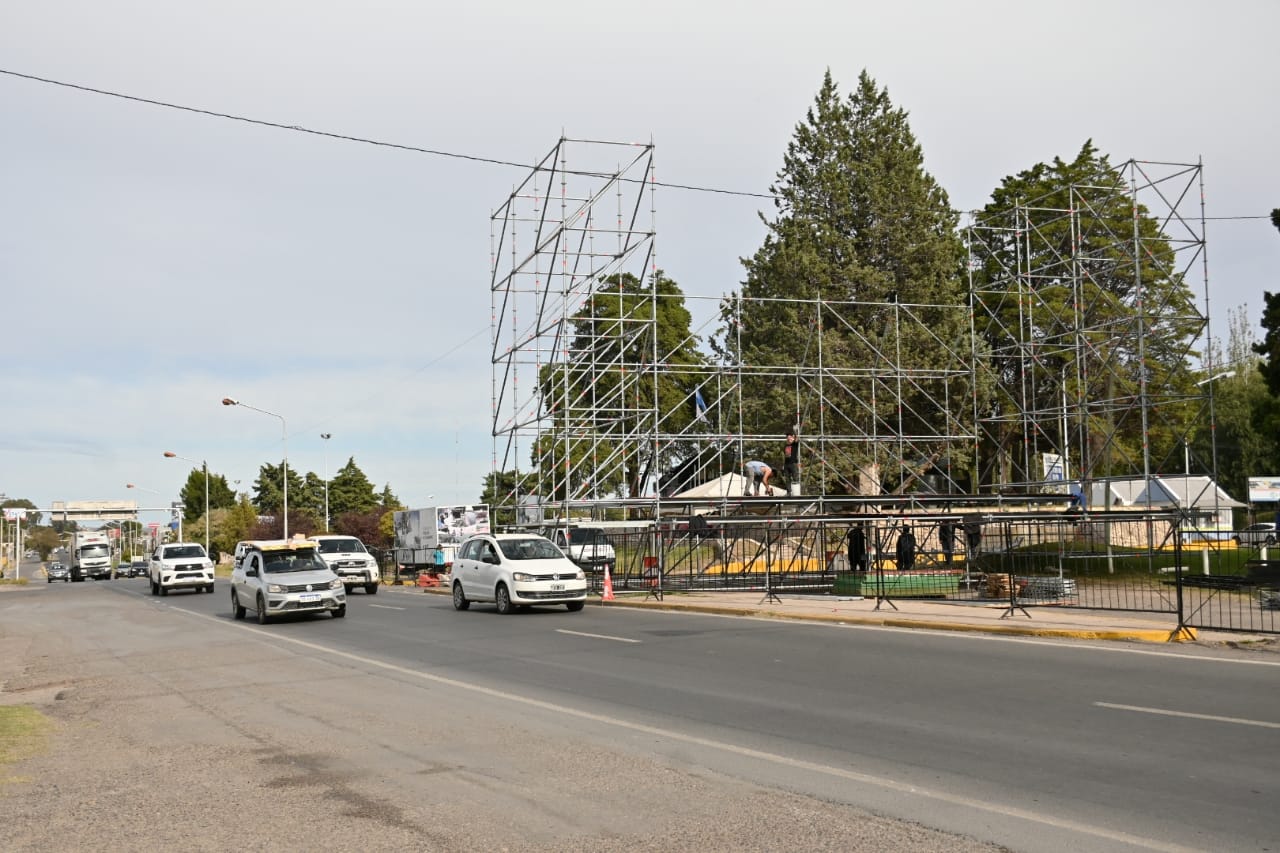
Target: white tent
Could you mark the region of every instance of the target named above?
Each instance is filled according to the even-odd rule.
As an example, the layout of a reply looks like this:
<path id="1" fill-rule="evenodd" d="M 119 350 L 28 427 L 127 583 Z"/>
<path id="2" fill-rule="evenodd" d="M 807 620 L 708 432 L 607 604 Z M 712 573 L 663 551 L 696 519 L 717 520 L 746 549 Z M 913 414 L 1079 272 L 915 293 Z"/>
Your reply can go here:
<path id="1" fill-rule="evenodd" d="M 688 498 L 739 498 L 750 494 L 752 483 L 742 475 L 735 473 L 729 473 L 675 495 L 673 499 Z M 761 495 L 778 496 L 786 496 L 786 490 L 771 485 L 761 489 Z"/>

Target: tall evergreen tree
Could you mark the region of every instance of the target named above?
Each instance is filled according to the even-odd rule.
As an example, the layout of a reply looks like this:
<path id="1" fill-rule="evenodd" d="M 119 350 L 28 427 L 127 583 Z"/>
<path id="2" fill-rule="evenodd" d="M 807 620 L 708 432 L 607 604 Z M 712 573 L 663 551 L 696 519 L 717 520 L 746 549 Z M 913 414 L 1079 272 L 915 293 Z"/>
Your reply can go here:
<path id="1" fill-rule="evenodd" d="M 345 465 L 337 471 L 329 486 L 329 501 L 330 517 L 335 518 L 346 513 L 365 513 L 378 506 L 378 500 L 371 482 L 354 461 L 354 457 L 350 457 Z"/>
<path id="2" fill-rule="evenodd" d="M 260 513 L 266 515 L 278 515 L 282 507 L 283 493 L 282 465 L 273 465 L 265 463 L 260 468 L 258 476 L 254 483 L 254 504 Z M 291 514 L 295 507 L 296 496 L 303 494 L 303 479 L 293 467 L 288 467 L 288 480 Z"/>
<path id="3" fill-rule="evenodd" d="M 730 299 L 722 306 L 723 336 L 714 346 L 729 371 L 743 365 L 743 433 L 780 436 L 798 420 L 801 433 L 816 431 L 816 381 L 805 371 L 816 364 L 819 350 L 826 370 L 824 428 L 827 437 L 915 436 L 899 461 L 908 465 L 946 450 L 941 435 L 956 431 L 971 402 L 967 316 L 962 285 L 964 250 L 947 194 L 924 168 L 923 153 L 910 128 L 906 111 L 893 105 L 888 94 L 864 71 L 850 96 L 842 97 L 829 71 L 804 121 L 797 125 L 772 188 L 777 215 L 764 221 L 768 231 L 761 249 L 744 261 L 746 272 L 740 300 Z M 855 490 L 857 475 L 879 461 L 886 444 L 835 441 L 826 447 L 824 460 L 837 482 L 826 482 L 827 491 Z M 914 376 L 899 387 L 877 384 L 877 376 Z M 816 298 L 826 300 L 822 317 L 814 307 Z M 751 370 L 751 366 L 779 366 L 774 370 Z M 795 381 L 778 378 L 794 370 Z M 886 470 L 890 481 L 901 474 Z"/>

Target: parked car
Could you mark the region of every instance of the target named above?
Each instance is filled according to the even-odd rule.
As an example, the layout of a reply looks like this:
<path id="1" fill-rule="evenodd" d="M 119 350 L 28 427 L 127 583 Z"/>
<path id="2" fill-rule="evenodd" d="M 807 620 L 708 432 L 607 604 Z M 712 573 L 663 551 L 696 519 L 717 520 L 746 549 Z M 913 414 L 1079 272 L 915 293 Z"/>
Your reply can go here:
<path id="1" fill-rule="evenodd" d="M 49 565 L 46 571 L 47 582 L 51 583 L 55 580 L 60 580 L 67 582 L 71 582 L 71 573 L 68 567 L 60 562 L 54 562 Z"/>
<path id="2" fill-rule="evenodd" d="M 149 560 L 144 556 L 134 556 L 130 564 L 129 573 L 129 577 L 146 577 L 149 573 Z"/>
<path id="3" fill-rule="evenodd" d="M 1277 543 L 1277 524 L 1269 523 L 1255 523 L 1236 533 L 1233 538 L 1238 546 L 1253 547 L 1271 546 Z"/>
<path id="4" fill-rule="evenodd" d="M 563 604 L 571 611 L 582 611 L 586 600 L 587 584 L 585 573 L 545 537 L 529 534 L 482 534 L 470 538 L 460 546 L 452 568 L 452 586 L 453 606 L 458 610 L 467 610 L 472 601 L 494 602 L 499 613 L 508 614 L 520 606 Z"/>
<path id="5" fill-rule="evenodd" d="M 346 592 L 343 582 L 319 556 L 315 541 L 293 539 L 289 540 L 265 540 L 242 542 L 237 548 L 240 558 L 233 570 L 230 587 L 232 611 L 234 619 L 244 619 L 248 608 L 254 610 L 259 624 L 266 624 L 272 617 L 292 613 L 312 613 L 329 612 L 335 619 L 346 616 Z"/>

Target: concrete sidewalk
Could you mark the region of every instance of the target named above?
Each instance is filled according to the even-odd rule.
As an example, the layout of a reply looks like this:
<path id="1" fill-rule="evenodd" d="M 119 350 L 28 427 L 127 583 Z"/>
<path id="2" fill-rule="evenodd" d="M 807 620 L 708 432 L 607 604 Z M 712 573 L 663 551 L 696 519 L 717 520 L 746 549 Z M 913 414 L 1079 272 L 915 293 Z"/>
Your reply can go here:
<path id="1" fill-rule="evenodd" d="M 826 595 L 807 595 L 779 592 L 777 600 L 769 601 L 761 591 L 666 592 L 661 601 L 639 592 L 618 592 L 613 601 L 603 603 L 597 593 L 588 597 L 588 607 L 630 607 L 715 614 L 950 631 L 975 632 L 1004 635 L 1086 640 L 1104 640 L 1154 643 L 1193 642 L 1204 645 L 1249 644 L 1280 646 L 1279 636 L 1188 629 L 1179 633 L 1174 614 L 1088 610 L 1051 606 L 1029 606 L 1009 613 L 1008 602 L 947 602 L 911 599 L 884 600 L 877 609 L 875 599 Z M 423 591 L 448 595 L 447 579 L 441 586 Z"/>

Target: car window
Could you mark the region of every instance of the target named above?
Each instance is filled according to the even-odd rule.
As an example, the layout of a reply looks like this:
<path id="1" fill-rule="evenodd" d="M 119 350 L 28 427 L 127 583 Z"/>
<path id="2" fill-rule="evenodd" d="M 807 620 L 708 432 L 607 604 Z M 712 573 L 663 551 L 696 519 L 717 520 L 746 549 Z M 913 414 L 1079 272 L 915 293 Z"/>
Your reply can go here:
<path id="1" fill-rule="evenodd" d="M 562 557 L 561 552 L 550 542 L 543 538 L 530 538 L 502 540 L 498 543 L 504 556 L 513 560 L 555 559 Z"/>
<path id="2" fill-rule="evenodd" d="M 477 542 L 468 542 L 463 545 L 460 555 L 460 559 L 475 559 L 476 546 Z"/>
<path id="3" fill-rule="evenodd" d="M 324 539 L 318 540 L 318 548 L 321 553 L 333 553 L 354 552 L 358 553 L 365 552 L 365 549 L 360 541 L 355 538 L 342 538 L 338 539 Z"/>
<path id="4" fill-rule="evenodd" d="M 205 554 L 202 546 L 196 545 L 178 546 L 166 547 L 163 552 L 163 559 L 188 558 L 203 558 Z"/>
<path id="5" fill-rule="evenodd" d="M 265 554 L 265 573 L 282 573 L 323 570 L 326 566 L 312 548 L 303 550 L 288 550 L 272 551 Z"/>
<path id="6" fill-rule="evenodd" d="M 592 544 L 597 544 L 601 545 L 606 544 L 602 531 L 598 529 L 586 528 L 580 528 L 570 531 L 570 543 L 575 545 Z"/>

